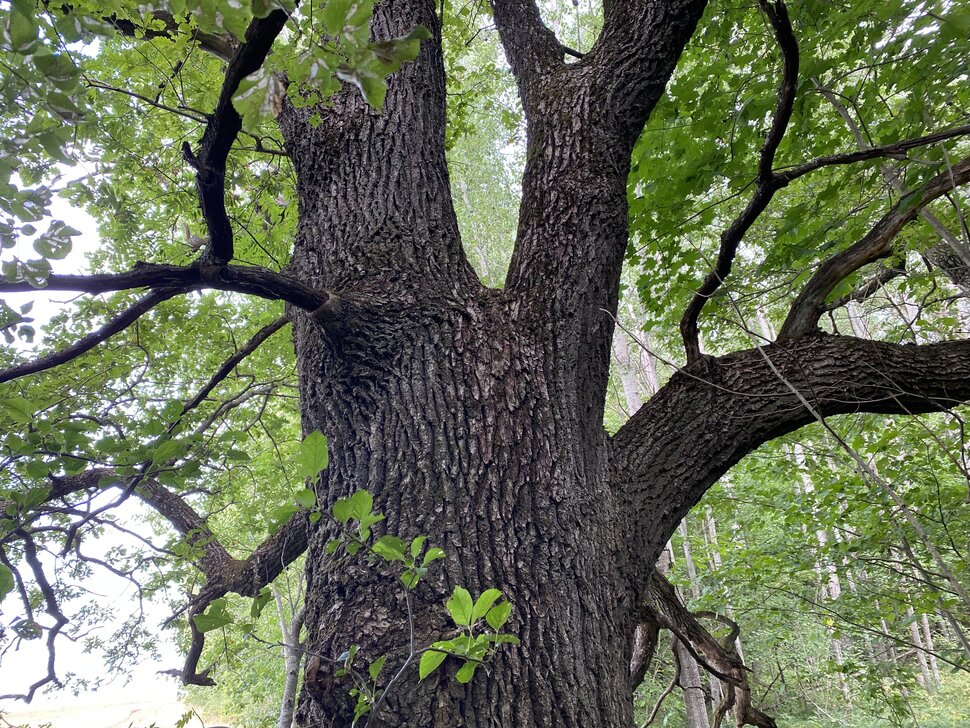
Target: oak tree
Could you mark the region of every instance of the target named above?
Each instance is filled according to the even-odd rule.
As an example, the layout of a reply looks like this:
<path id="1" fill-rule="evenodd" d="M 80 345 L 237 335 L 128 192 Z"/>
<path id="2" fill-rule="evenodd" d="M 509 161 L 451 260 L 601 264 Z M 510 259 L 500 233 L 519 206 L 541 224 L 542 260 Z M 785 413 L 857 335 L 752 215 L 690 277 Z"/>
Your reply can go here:
<path id="1" fill-rule="evenodd" d="M 831 416 L 860 412 L 912 415 L 944 411 L 970 399 L 970 342 L 962 338 L 909 345 L 845 335 L 822 319 L 904 277 L 902 236 L 919 224 L 937 231 L 908 245 L 923 252 L 938 285 L 966 291 L 970 254 L 956 188 L 970 180 L 965 106 L 956 90 L 967 48 L 965 12 L 900 2 L 829 10 L 828 3 L 763 0 L 751 8 L 723 8 L 698 0 L 604 0 L 578 49 L 546 24 L 554 9 L 533 0 L 492 0 L 491 7 L 419 0 L 216 3 L 38 3 L 16 0 L 5 9 L 4 122 L 13 151 L 1 160 L 5 241 L 32 235 L 52 196 L 52 160 L 102 165 L 69 193 L 96 214 L 109 245 L 94 254 L 97 274 L 51 272 L 78 232 L 58 221 L 33 241 L 39 257 L 6 261 L 0 292 L 70 291 L 97 297 L 77 303 L 87 315 L 61 321 L 50 353 L 5 353 L 3 404 L 7 421 L 0 585 L 24 603 L 23 631 L 42 635 L 52 652 L 47 672 L 25 695 L 58 680 L 53 646 L 69 622 L 42 551 L 54 548 L 86 565 L 81 544 L 110 526 L 110 512 L 136 496 L 184 536 L 179 546 L 205 578 L 188 586 L 186 683 L 208 684 L 214 677 L 200 664 L 207 630 L 221 623 L 227 593 L 268 600 L 266 588 L 294 559 L 306 554 L 305 667 L 296 723 L 308 726 L 350 726 L 358 706 L 342 664 L 351 645 L 365 663 L 388 660 L 368 724 L 424 726 L 626 726 L 633 720 L 632 693 L 653 655 L 658 627 L 672 629 L 700 663 L 723 680 L 740 723 L 775 725 L 753 702 L 741 658 L 689 613 L 654 566 L 677 525 L 715 482 L 760 445 Z M 463 247 L 447 159 L 466 99 L 450 100 L 446 82 L 513 77 L 526 138 L 515 243 L 502 287 L 486 286 Z M 326 470 L 273 459 L 251 465 L 259 495 L 312 484 L 312 492 L 274 514 L 273 533 L 242 559 L 196 502 L 215 472 L 232 473 L 257 435 L 217 426 L 228 413 L 258 404 L 299 414 L 304 436 L 327 435 Z M 654 322 L 678 318 L 683 355 L 676 373 L 614 434 L 603 426 L 624 260 Z M 441 608 L 458 585 L 474 595 L 498 588 L 513 604 L 507 628 L 520 641 L 489 656 L 488 673 L 460 682 L 445 668 L 420 679 L 410 657 L 450 629 Z M 329 547 L 341 523 L 319 515 L 361 489 L 373 495 L 374 531 L 409 541 L 423 534 L 445 553 L 409 595 L 365 559 L 336 558 Z M 839 113 L 880 94 L 859 78 L 908 61 L 923 75 L 894 79 L 877 128 L 839 128 Z M 737 296 L 769 298 L 779 333 L 737 347 L 717 324 L 749 305 Z M 508 67 L 467 62 L 467 32 L 490 10 Z M 294 352 L 274 348 L 248 386 L 214 405 L 210 396 L 289 325 Z M 4 306 L 6 332 L 30 337 L 29 312 Z M 67 324 L 105 315 L 115 313 L 83 335 Z M 896 186 L 892 195 L 869 195 L 887 176 Z M 717 200 L 686 220 L 682 206 Z M 864 200 L 849 211 L 838 204 L 856 193 Z M 130 345 L 101 354 L 120 333 Z M 203 372 L 230 345 L 231 357 Z M 859 57 L 884 51 L 885 64 Z"/>

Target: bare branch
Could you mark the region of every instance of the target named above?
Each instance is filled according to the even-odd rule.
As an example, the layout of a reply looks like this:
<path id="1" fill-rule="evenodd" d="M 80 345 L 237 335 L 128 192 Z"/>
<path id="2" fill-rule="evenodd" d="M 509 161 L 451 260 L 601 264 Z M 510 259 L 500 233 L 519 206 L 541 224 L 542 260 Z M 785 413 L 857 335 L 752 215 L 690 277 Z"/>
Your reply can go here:
<path id="1" fill-rule="evenodd" d="M 254 599 L 263 587 L 269 584 L 306 550 L 308 534 L 308 516 L 305 510 L 298 511 L 275 533 L 270 536 L 245 559 L 235 559 L 209 529 L 205 518 L 192 508 L 183 498 L 152 478 L 138 474 L 133 493 L 167 520 L 191 544 L 203 550 L 198 565 L 206 578 L 205 584 L 187 605 L 192 642 L 182 669 L 176 672 L 186 684 L 211 685 L 215 683 L 208 675 L 208 669 L 199 671 L 198 664 L 204 645 L 204 635 L 195 626 L 193 617 L 203 612 L 212 601 L 232 592 Z M 127 482 L 132 476 L 119 477 L 112 469 L 94 469 L 78 475 L 52 479 L 49 500 L 60 500 L 73 493 L 113 486 L 128 491 L 132 486 Z M 52 678 L 33 686 L 30 695 L 39 687 L 56 679 Z M 29 534 L 19 530 L 15 535 L 22 539 L 29 539 Z M 39 584 L 45 575 L 34 573 Z"/>
<path id="2" fill-rule="evenodd" d="M 333 298 L 331 294 L 308 286 L 295 278 L 263 268 L 253 266 L 207 265 L 197 262 L 187 266 L 142 263 L 129 271 L 121 273 L 85 275 L 50 275 L 43 290 L 74 291 L 95 294 L 141 288 L 167 289 L 182 293 L 195 290 L 214 289 L 248 294 L 271 300 L 281 300 L 312 313 Z M 26 281 L 8 282 L 0 281 L 0 293 L 32 292 L 38 290 Z"/>
<path id="3" fill-rule="evenodd" d="M 274 10 L 265 17 L 254 19 L 248 27 L 244 43 L 236 49 L 227 69 L 219 99 L 202 138 L 199 152 L 194 154 L 187 142 L 183 147 L 184 156 L 196 171 L 200 204 L 210 237 L 207 253 L 208 261 L 220 264 L 228 263 L 233 257 L 233 234 L 225 204 L 225 185 L 226 163 L 231 148 L 242 128 L 242 120 L 232 103 L 232 98 L 238 89 L 242 79 L 258 70 L 264 62 L 275 40 L 285 25 L 289 16 L 284 10 Z"/>
<path id="4" fill-rule="evenodd" d="M 924 208 L 920 213 L 920 217 L 930 225 L 940 236 L 942 242 L 925 250 L 925 257 L 934 266 L 944 272 L 951 281 L 965 293 L 970 294 L 970 249 L 955 235 L 928 209 Z M 860 149 L 868 149 L 870 145 L 860 126 L 851 115 L 846 107 L 833 91 L 823 86 L 813 79 L 817 91 L 831 104 L 853 135 Z M 906 189 L 898 172 L 884 163 L 880 168 L 883 178 L 887 184 L 903 196 L 911 191 Z"/>
<path id="5" fill-rule="evenodd" d="M 670 682 L 657 699 L 652 710 L 640 728 L 648 728 L 655 720 L 663 703 L 679 683 L 682 670 L 681 662 L 673 642 L 678 637 L 672 637 L 671 642 L 672 647 L 671 652 L 673 658 L 675 669 L 674 674 Z"/>
<path id="6" fill-rule="evenodd" d="M 787 183 L 816 170 L 830 166 L 851 164 L 874 159 L 903 157 L 907 151 L 921 147 L 927 146 L 960 136 L 970 135 L 970 125 L 964 125 L 922 136 L 875 147 L 869 147 L 852 152 L 824 156 L 802 164 L 776 171 L 777 177 Z"/>
<path id="7" fill-rule="evenodd" d="M 238 364 L 251 354 L 272 335 L 280 330 L 289 322 L 285 316 L 277 319 L 261 329 L 220 367 L 203 388 L 190 400 L 184 405 L 182 414 L 170 429 L 174 428 L 185 414 L 194 409 L 233 371 Z"/>
<path id="8" fill-rule="evenodd" d="M 862 284 L 849 293 L 825 306 L 825 311 L 833 311 L 852 302 L 862 302 L 874 295 L 891 281 L 906 274 L 906 264 L 904 259 L 898 265 L 888 266 L 880 266 L 876 272 Z"/>
<path id="9" fill-rule="evenodd" d="M 842 280 L 866 264 L 871 263 L 890 254 L 896 237 L 906 225 L 914 219 L 926 205 L 958 186 L 970 181 L 970 157 L 966 157 L 951 168 L 943 171 L 920 189 L 907 195 L 876 223 L 866 236 L 847 249 L 825 261 L 797 297 L 779 333 L 779 341 L 788 341 L 813 332 L 825 308 L 825 299 Z"/>
<path id="10" fill-rule="evenodd" d="M 46 576 L 37 554 L 36 546 L 30 534 L 22 530 L 18 530 L 17 535 L 21 538 L 23 545 L 24 559 L 29 566 L 46 605 L 45 610 L 54 620 L 54 624 L 46 628 L 47 632 L 46 647 L 48 655 L 46 675 L 30 685 L 26 694 L 14 694 L 0 695 L 0 700 L 9 699 L 20 699 L 26 702 L 31 702 L 37 690 L 48 684 L 60 685 L 56 670 L 56 663 L 55 642 L 62 629 L 69 621 L 61 611 L 58 602 L 57 597 Z"/>
<path id="11" fill-rule="evenodd" d="M 0 383 L 36 373 L 59 366 L 73 360 L 113 336 L 124 330 L 157 305 L 181 293 L 181 291 L 165 288 L 161 288 L 151 292 L 99 329 L 66 348 L 36 360 L 0 371 Z"/>
<path id="12" fill-rule="evenodd" d="M 633 652 L 631 658 L 630 672 L 631 676 L 631 687 L 635 690 L 643 681 L 654 657 L 658 643 L 660 625 L 647 615 L 643 615 L 642 620 L 635 630 Z"/>
<path id="13" fill-rule="evenodd" d="M 797 88 L 799 61 L 798 47 L 785 4 L 779 0 L 760 0 L 760 5 L 770 21 L 783 56 L 784 68 L 778 94 L 779 98 L 772 123 L 760 152 L 755 192 L 743 211 L 721 235 L 718 257 L 714 268 L 703 281 L 684 312 L 680 325 L 688 364 L 701 358 L 698 328 L 698 319 L 706 303 L 720 287 L 730 273 L 739 246 L 744 236 L 768 205 L 776 192 L 789 182 L 773 171 L 775 154 L 787 130 L 791 116 Z"/>
<path id="14" fill-rule="evenodd" d="M 127 37 L 141 39 L 171 38 L 180 32 L 179 24 L 171 13 L 164 11 L 156 11 L 151 14 L 154 21 L 160 21 L 165 26 L 161 29 L 146 28 L 137 24 L 130 20 L 114 17 L 105 18 L 118 32 Z M 192 32 L 192 37 L 202 49 L 221 59 L 228 61 L 233 55 L 239 45 L 231 36 L 206 33 L 196 30 Z"/>

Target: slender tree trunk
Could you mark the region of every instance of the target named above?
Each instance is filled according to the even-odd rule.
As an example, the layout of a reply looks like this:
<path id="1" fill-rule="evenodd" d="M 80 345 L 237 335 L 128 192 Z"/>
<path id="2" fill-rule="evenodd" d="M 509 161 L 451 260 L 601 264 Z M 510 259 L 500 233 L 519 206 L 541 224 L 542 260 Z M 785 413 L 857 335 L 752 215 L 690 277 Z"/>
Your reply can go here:
<path id="1" fill-rule="evenodd" d="M 815 569 L 821 581 L 822 601 L 836 601 L 841 595 L 841 584 L 835 564 L 825 554 L 828 544 L 828 534 L 825 528 L 817 528 L 815 532 L 819 549 L 815 564 Z M 806 471 L 804 452 L 800 444 L 792 446 L 791 456 L 798 466 L 802 492 L 807 495 L 813 494 L 814 486 Z M 829 626 L 827 630 L 835 662 L 841 668 L 845 665 L 844 646 L 841 640 L 835 637 L 833 628 Z M 839 687 L 847 704 L 851 703 L 851 693 L 844 673 L 840 670 L 838 675 Z M 802 528 L 807 534 L 807 526 Z"/>
<path id="2" fill-rule="evenodd" d="M 936 653 L 936 648 L 929 620 L 925 612 L 920 615 L 920 623 L 924 644 L 927 650 L 927 657 L 932 677 L 933 685 L 938 688 L 941 684 L 941 678 Z"/>
<path id="3" fill-rule="evenodd" d="M 926 647 L 923 640 L 914 610 L 911 605 L 907 607 L 906 615 L 909 620 L 910 637 L 915 648 L 916 655 L 920 671 L 917 675 L 917 679 L 919 683 L 927 692 L 932 693 L 934 689 L 934 682 L 929 667 L 926 655 Z"/>
<path id="4" fill-rule="evenodd" d="M 278 728 L 292 728 L 294 720 L 300 669 L 303 659 L 304 653 L 301 635 L 304 623 L 305 611 L 302 606 L 293 605 L 294 609 L 289 620 L 285 619 L 285 611 L 282 597 L 278 589 L 274 587 L 273 593 L 279 617 L 284 659 L 284 683 L 278 724 Z"/>
<path id="5" fill-rule="evenodd" d="M 683 698 L 685 709 L 685 728 L 708 728 L 710 724 L 707 709 L 706 693 L 697 662 L 680 640 L 674 640 L 674 647 L 681 662 L 681 672 L 680 683 L 683 693 Z"/>
<path id="6" fill-rule="evenodd" d="M 699 665 L 691 653 L 680 639 L 675 636 L 672 641 L 675 657 L 680 665 L 680 673 L 679 684 L 682 690 L 685 712 L 685 728 L 709 728 L 710 724 L 707 709 L 706 695 L 704 689 Z M 658 571 L 665 576 L 669 575 L 674 560 L 672 546 L 669 544 L 657 564 Z"/>

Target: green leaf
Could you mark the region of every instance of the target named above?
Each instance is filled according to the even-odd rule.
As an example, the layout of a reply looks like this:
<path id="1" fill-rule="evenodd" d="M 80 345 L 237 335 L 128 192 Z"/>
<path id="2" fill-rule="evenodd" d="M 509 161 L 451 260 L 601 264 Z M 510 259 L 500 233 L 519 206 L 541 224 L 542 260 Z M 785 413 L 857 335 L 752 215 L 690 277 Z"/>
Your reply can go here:
<path id="1" fill-rule="evenodd" d="M 226 626 L 232 622 L 232 618 L 227 611 L 227 600 L 224 598 L 220 598 L 213 601 L 205 613 L 194 616 L 195 625 L 200 632 L 205 633 Z"/>
<path id="2" fill-rule="evenodd" d="M 423 568 L 414 568 L 405 570 L 400 578 L 404 586 L 409 589 L 413 589 L 424 575 L 427 573 L 427 569 Z"/>
<path id="3" fill-rule="evenodd" d="M 12 570 L 3 564 L 0 564 L 0 602 L 1 604 L 6 595 L 14 590 L 15 583 Z"/>
<path id="4" fill-rule="evenodd" d="M 25 13 L 25 9 L 21 3 L 18 7 L 12 8 L 8 19 L 7 30 L 11 45 L 11 49 L 15 52 L 24 55 L 32 53 L 36 48 L 38 40 L 38 28 L 35 18 Z"/>
<path id="5" fill-rule="evenodd" d="M 387 655 L 383 655 L 370 664 L 368 671 L 372 680 L 376 683 L 383 667 L 387 659 Z"/>
<path id="6" fill-rule="evenodd" d="M 306 509 L 312 509 L 316 503 L 316 494 L 312 489 L 306 488 L 297 492 L 295 498 L 297 504 Z"/>
<path id="7" fill-rule="evenodd" d="M 373 497 L 367 490 L 359 490 L 350 497 L 351 516 L 359 521 L 363 521 L 366 516 L 370 515 L 373 505 Z"/>
<path id="8" fill-rule="evenodd" d="M 352 506 L 349 498 L 339 498 L 334 504 L 331 509 L 331 513 L 338 522 L 343 523 L 347 523 L 352 515 Z"/>
<path id="9" fill-rule="evenodd" d="M 309 434 L 300 445 L 296 457 L 300 477 L 305 478 L 316 479 L 321 471 L 328 467 L 328 447 L 327 438 L 319 430 Z"/>
<path id="10" fill-rule="evenodd" d="M 255 130 L 261 123 L 274 120 L 278 116 L 285 91 L 276 73 L 262 67 L 241 81 L 232 101 L 233 106 L 243 119 L 243 125 L 246 129 Z"/>
<path id="11" fill-rule="evenodd" d="M 387 561 L 403 561 L 405 556 L 405 544 L 400 538 L 390 535 L 384 535 L 373 545 L 372 550 Z"/>
<path id="12" fill-rule="evenodd" d="M 67 54 L 53 54 L 42 52 L 32 56 L 33 63 L 46 80 L 64 92 L 72 92 L 77 91 L 79 75 L 78 69 Z"/>
<path id="13" fill-rule="evenodd" d="M 270 513 L 269 533 L 275 533 L 297 512 L 298 508 L 295 503 L 288 503 L 275 508 Z"/>
<path id="14" fill-rule="evenodd" d="M 156 449 L 152 457 L 153 465 L 158 466 L 164 465 L 171 461 L 179 458 L 184 452 L 184 443 L 174 439 L 169 439 L 163 441 Z"/>
<path id="15" fill-rule="evenodd" d="M 489 611 L 492 606 L 501 596 L 501 591 L 493 588 L 487 590 L 481 594 L 474 604 L 471 621 L 472 623 L 476 622 L 484 616 Z"/>
<path id="16" fill-rule="evenodd" d="M 422 654 L 419 665 L 419 680 L 423 680 L 440 666 L 447 656 L 446 653 L 434 650 L 428 650 Z"/>
<path id="17" fill-rule="evenodd" d="M 35 405 L 25 398 L 19 396 L 15 396 L 0 400 L 0 410 L 12 419 L 19 424 L 28 424 L 34 416 L 37 409 Z"/>
<path id="18" fill-rule="evenodd" d="M 458 682 L 465 685 L 471 681 L 478 666 L 479 663 L 468 661 L 457 671 L 455 677 Z"/>
<path id="19" fill-rule="evenodd" d="M 426 553 L 422 562 L 422 566 L 427 566 L 428 564 L 445 556 L 445 552 L 439 547 L 430 547 Z"/>
<path id="20" fill-rule="evenodd" d="M 472 622 L 473 604 L 471 596 L 467 589 L 460 586 L 455 586 L 453 593 L 446 603 L 446 608 L 457 626 L 470 626 Z"/>
<path id="21" fill-rule="evenodd" d="M 512 609 L 512 604 L 506 601 L 498 604 L 493 607 L 485 614 L 485 618 L 490 627 L 497 632 L 501 630 L 507 622 L 510 616 Z"/>
<path id="22" fill-rule="evenodd" d="M 251 607 L 251 616 L 254 620 L 259 618 L 266 605 L 272 598 L 271 590 L 269 586 L 263 586 L 256 598 L 254 598 Z"/>
<path id="23" fill-rule="evenodd" d="M 428 537 L 425 535 L 420 535 L 412 540 L 410 548 L 411 556 L 416 559 L 420 554 Z"/>

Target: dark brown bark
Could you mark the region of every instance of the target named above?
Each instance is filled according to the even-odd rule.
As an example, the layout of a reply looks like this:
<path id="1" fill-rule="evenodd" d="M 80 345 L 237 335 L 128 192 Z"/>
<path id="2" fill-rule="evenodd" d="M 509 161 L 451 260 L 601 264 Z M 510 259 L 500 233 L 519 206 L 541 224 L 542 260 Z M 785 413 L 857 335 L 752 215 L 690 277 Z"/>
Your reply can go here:
<path id="1" fill-rule="evenodd" d="M 612 3 L 603 36 L 588 56 L 569 65 L 530 2 L 495 2 L 496 20 L 517 77 L 528 122 L 528 148 L 516 248 L 503 292 L 479 285 L 462 252 L 444 159 L 444 80 L 438 40 L 423 44 L 420 57 L 391 79 L 383 113 L 372 110 L 348 88 L 310 125 L 311 110 L 286 107 L 280 121 L 297 174 L 301 216 L 291 274 L 307 286 L 334 294 L 313 316 L 293 313 L 305 431 L 321 430 L 330 437 L 331 459 L 317 495 L 324 507 L 362 487 L 375 494 L 375 508 L 388 517 L 379 530 L 408 539 L 425 533 L 449 555 L 413 595 L 417 643 L 424 646 L 450 630 L 442 603 L 456 583 L 473 592 L 498 587 L 516 604 L 509 628 L 523 643 L 500 651 L 468 687 L 454 682 L 454 661 L 420 684 L 412 667 L 395 687 L 370 725 L 409 726 L 624 726 L 632 722 L 630 669 L 634 635 L 655 558 L 685 512 L 728 467 L 764 441 L 810 422 L 810 414 L 756 350 L 697 364 L 675 379 L 610 442 L 601 425 L 620 269 L 627 241 L 626 182 L 632 145 L 693 29 L 704 3 Z M 348 726 L 353 712 L 348 679 L 335 677 L 332 661 L 356 643 L 363 663 L 388 653 L 390 675 L 405 661 L 409 622 L 396 581 L 359 559 L 326 556 L 324 545 L 335 535 L 325 520 L 310 530 L 307 565 L 307 670 L 297 718 L 302 726 Z M 952 379 L 952 367 L 967 347 L 910 350 L 813 335 L 765 352 L 785 377 L 812 396 L 825 414 L 858 410 L 938 409 Z M 433 1 L 378 3 L 372 30 L 378 38 L 405 34 L 420 22 L 438 33 Z M 925 388 L 912 394 L 888 386 L 909 382 L 914 371 L 924 375 Z M 946 373 L 932 362 L 947 360 Z"/>
<path id="2" fill-rule="evenodd" d="M 425 533 L 449 555 L 414 595 L 419 645 L 448 634 L 449 625 L 441 603 L 456 583 L 477 594 L 489 586 L 501 589 L 515 604 L 510 629 L 523 644 L 497 652 L 489 675 L 479 674 L 468 687 L 455 683 L 452 661 L 420 685 L 413 670 L 395 688 L 372 725 L 443 726 L 619 726 L 633 721 L 629 668 L 637 607 L 631 583 L 616 576 L 623 552 L 618 504 L 608 491 L 607 441 L 601 426 L 617 287 L 627 234 L 626 181 L 631 147 L 693 27 L 700 3 L 688 15 L 644 5 L 642 21 L 652 29 L 679 31 L 648 36 L 651 85 L 633 109 L 610 113 L 608 102 L 643 69 L 629 67 L 614 78 L 605 66 L 514 60 L 529 113 L 529 150 L 517 247 L 505 292 L 481 287 L 462 254 L 444 160 L 444 77 L 438 43 L 424 43 L 420 57 L 391 79 L 384 114 L 369 109 L 351 89 L 336 96 L 316 129 L 308 124 L 309 111 L 286 108 L 281 122 L 298 178 L 301 220 L 291 272 L 314 288 L 334 291 L 336 298 L 317 317 L 296 316 L 295 333 L 306 431 L 321 430 L 330 437 L 331 457 L 318 497 L 324 505 L 361 487 L 373 492 L 387 532 L 408 538 Z M 353 714 L 348 681 L 335 678 L 328 662 L 356 643 L 365 662 L 388 652 L 391 673 L 404 661 L 407 628 L 404 604 L 395 581 L 355 560 L 328 558 L 323 547 L 333 534 L 323 520 L 309 537 L 307 619 L 309 661 L 297 720 L 302 725 L 347 727 Z M 372 28 L 377 37 L 401 36 L 420 22 L 438 33 L 433 1 L 379 3 Z M 523 32 L 553 42 L 540 26 L 499 26 L 515 48 Z M 532 3 L 495 3 L 514 15 Z"/>

